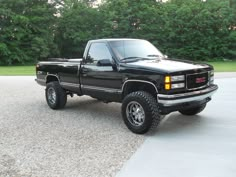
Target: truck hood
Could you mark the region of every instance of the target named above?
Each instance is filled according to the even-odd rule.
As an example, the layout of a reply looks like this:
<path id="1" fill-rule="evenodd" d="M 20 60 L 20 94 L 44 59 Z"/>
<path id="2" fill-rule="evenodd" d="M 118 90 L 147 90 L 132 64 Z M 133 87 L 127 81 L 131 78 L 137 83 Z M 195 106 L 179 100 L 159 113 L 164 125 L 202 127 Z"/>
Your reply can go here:
<path id="1" fill-rule="evenodd" d="M 154 60 L 142 60 L 134 62 L 126 63 L 128 67 L 134 68 L 132 67 L 136 68 L 148 70 L 164 72 L 170 73 L 172 72 L 176 72 L 183 71 L 200 69 L 209 68 L 210 66 L 211 65 L 198 63 L 188 61 L 172 59 L 156 59 Z"/>

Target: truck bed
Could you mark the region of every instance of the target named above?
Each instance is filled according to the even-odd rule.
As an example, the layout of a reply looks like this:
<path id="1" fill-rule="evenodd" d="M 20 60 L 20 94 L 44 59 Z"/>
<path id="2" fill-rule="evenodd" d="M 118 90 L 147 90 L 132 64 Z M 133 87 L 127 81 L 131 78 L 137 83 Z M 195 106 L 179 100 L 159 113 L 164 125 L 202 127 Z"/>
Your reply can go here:
<path id="1" fill-rule="evenodd" d="M 52 61 L 57 62 L 81 62 L 82 60 L 82 58 L 75 58 L 71 59 L 63 58 L 48 58 L 48 61 L 50 61 L 54 62 Z"/>

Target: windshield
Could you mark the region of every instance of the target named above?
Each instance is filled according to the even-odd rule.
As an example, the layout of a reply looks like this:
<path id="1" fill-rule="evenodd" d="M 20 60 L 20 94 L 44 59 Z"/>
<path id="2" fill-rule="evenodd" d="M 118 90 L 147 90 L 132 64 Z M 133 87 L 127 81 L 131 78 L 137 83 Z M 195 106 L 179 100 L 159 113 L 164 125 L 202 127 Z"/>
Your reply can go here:
<path id="1" fill-rule="evenodd" d="M 133 59 L 137 58 L 144 59 L 149 59 L 162 58 L 164 57 L 162 53 L 154 46 L 149 42 L 144 40 L 122 40 L 118 41 L 110 41 L 110 44 L 113 50 L 117 57 L 121 60 Z"/>

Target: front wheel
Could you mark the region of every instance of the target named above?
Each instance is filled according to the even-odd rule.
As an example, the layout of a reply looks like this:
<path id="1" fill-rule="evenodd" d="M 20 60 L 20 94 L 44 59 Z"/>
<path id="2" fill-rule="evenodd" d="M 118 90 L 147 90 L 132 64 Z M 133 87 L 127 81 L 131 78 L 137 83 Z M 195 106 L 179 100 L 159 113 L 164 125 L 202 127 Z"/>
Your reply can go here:
<path id="1" fill-rule="evenodd" d="M 67 95 L 65 90 L 60 86 L 59 82 L 55 81 L 53 82 L 47 83 L 45 93 L 47 103 L 50 108 L 55 109 L 62 109 L 65 105 L 67 101 Z"/>
<path id="2" fill-rule="evenodd" d="M 192 108 L 188 109 L 179 110 L 180 113 L 184 115 L 195 115 L 201 112 L 205 109 L 206 105 L 206 102 L 205 104 L 199 105 Z"/>
<path id="3" fill-rule="evenodd" d="M 122 114 L 124 122 L 129 129 L 133 132 L 139 134 L 143 134 L 156 127 L 159 123 L 161 119 L 161 117 L 158 110 L 158 106 L 156 101 L 154 97 L 150 94 L 146 92 L 142 91 L 139 91 L 131 93 L 124 98 L 122 105 Z"/>

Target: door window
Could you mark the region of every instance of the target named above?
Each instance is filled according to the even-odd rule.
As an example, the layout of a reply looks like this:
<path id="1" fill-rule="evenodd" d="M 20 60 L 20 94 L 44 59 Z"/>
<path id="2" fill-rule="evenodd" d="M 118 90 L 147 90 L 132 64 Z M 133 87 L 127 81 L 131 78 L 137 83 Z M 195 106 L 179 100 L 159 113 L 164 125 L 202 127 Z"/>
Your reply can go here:
<path id="1" fill-rule="evenodd" d="M 100 66 L 100 63 L 109 62 L 112 60 L 112 57 L 108 48 L 105 43 L 92 43 L 89 50 L 88 55 L 85 62 L 87 64 L 93 65 Z"/>

